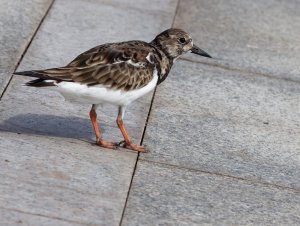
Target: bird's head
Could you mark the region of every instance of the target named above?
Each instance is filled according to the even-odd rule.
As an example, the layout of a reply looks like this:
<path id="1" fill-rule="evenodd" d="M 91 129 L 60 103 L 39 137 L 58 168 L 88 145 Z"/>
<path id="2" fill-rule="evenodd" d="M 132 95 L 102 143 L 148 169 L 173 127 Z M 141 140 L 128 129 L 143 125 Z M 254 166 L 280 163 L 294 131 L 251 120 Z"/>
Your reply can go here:
<path id="1" fill-rule="evenodd" d="M 156 38 L 150 43 L 158 47 L 163 50 L 166 55 L 174 59 L 185 53 L 190 52 L 191 52 L 198 55 L 211 58 L 211 56 L 204 51 L 200 49 L 200 48 L 193 44 L 193 41 L 189 34 L 184 31 L 180 29 L 171 28 L 171 29 L 166 30 L 161 33 L 158 36 L 157 34 Z"/>

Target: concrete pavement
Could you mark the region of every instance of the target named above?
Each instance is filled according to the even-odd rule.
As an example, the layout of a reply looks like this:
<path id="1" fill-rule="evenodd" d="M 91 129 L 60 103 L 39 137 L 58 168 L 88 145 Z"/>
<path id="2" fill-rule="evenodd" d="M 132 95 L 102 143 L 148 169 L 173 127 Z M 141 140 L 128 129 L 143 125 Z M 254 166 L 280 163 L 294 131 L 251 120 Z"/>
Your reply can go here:
<path id="1" fill-rule="evenodd" d="M 147 1 L 95 0 L 16 1 L 0 0 L 3 6 L 0 10 L 1 36 L 0 90 L 1 94 L 0 113 L 0 225 L 300 225 L 300 82 L 298 58 L 300 50 L 299 3 L 295 0 L 250 1 L 190 0 Z M 135 142 L 142 142 L 150 152 L 141 155 L 125 150 L 112 151 L 93 145 L 94 137 L 88 115 L 89 107 L 65 102 L 59 94 L 47 90 L 30 88 L 21 85 L 30 79 L 11 75 L 13 71 L 60 66 L 66 64 L 82 51 L 105 42 L 139 39 L 150 41 L 158 32 L 173 26 L 191 32 L 195 42 L 216 59 L 207 59 L 188 55 L 178 60 L 167 80 L 152 93 L 132 104 L 127 111 L 125 123 Z M 99 121 L 106 139 L 117 141 L 123 139 L 115 124 L 116 109 L 112 106 L 99 110 Z"/>

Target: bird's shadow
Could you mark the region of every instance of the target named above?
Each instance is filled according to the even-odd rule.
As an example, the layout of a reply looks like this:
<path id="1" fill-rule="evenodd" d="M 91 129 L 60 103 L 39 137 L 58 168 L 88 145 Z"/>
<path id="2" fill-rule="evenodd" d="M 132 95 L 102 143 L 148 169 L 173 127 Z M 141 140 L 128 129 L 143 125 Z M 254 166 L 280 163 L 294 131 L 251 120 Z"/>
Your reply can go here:
<path id="1" fill-rule="evenodd" d="M 90 120 L 78 117 L 64 117 L 52 115 L 44 114 L 20 114 L 7 119 L 0 123 L 0 130 L 5 131 L 19 133 L 34 134 L 38 135 L 53 136 L 69 138 L 75 138 L 79 139 L 90 140 L 94 139 L 94 135 L 92 127 Z M 101 130 L 105 133 L 105 127 L 101 126 Z"/>

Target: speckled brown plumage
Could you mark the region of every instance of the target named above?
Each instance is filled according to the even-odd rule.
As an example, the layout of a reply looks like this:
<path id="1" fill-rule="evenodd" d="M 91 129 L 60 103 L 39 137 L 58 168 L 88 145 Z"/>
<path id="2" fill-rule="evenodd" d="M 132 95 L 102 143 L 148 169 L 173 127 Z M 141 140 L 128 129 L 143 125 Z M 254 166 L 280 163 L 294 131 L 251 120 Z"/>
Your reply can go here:
<path id="1" fill-rule="evenodd" d="M 128 41 L 130 42 L 105 44 L 89 50 L 81 54 L 77 57 L 65 67 L 42 70 L 31 71 L 42 78 L 47 79 L 51 78 L 60 81 L 72 81 L 91 86 L 100 84 L 114 89 L 131 90 L 140 88 L 146 85 L 152 78 L 155 67 L 154 63 L 149 62 L 146 58 L 149 53 L 155 52 L 155 49 L 146 43 L 139 41 Z"/>

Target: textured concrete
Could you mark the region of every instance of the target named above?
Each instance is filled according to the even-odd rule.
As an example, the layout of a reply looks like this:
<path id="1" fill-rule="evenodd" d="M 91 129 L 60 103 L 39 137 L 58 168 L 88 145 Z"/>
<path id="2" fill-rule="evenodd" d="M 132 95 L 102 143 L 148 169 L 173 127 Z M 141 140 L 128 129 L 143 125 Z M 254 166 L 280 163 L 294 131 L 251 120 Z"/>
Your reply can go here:
<path id="1" fill-rule="evenodd" d="M 34 214 L 20 211 L 13 209 L 6 209 L 0 208 L 1 214 L 1 225 L 5 226 L 26 225 L 30 226 L 33 225 L 39 225 L 48 226 L 55 225 L 64 226 L 83 225 L 81 224 L 75 224 L 78 223 L 73 221 L 71 222 L 67 222 L 62 220 L 44 216 Z"/>
<path id="2" fill-rule="evenodd" d="M 171 167 L 165 165 L 149 163 L 144 161 L 139 161 L 130 196 L 123 220 L 123 226 L 145 225 L 180 225 L 184 226 L 197 225 L 300 225 L 300 219 L 299 215 L 300 207 L 300 193 L 292 190 L 286 190 L 270 186 L 265 186 L 249 181 L 240 180 L 232 178 L 190 170 Z"/>
<path id="3" fill-rule="evenodd" d="M 33 35 L 39 24 L 46 12 L 52 1 L 53 0 L 1 0 L 0 15 L 0 75 L 0 95 L 1 95 L 7 84 L 21 56 Z"/>
<path id="4" fill-rule="evenodd" d="M 172 73 L 164 84 L 158 88 L 156 94 L 145 137 L 145 144 L 151 152 L 140 156 L 148 160 L 162 162 L 195 169 L 232 175 L 300 189 L 299 175 L 300 171 L 300 142 L 299 138 L 300 132 L 300 87 L 298 83 L 249 74 L 245 74 L 206 66 L 185 61 L 179 61 Z"/>
<path id="5" fill-rule="evenodd" d="M 208 59 L 186 54 L 185 60 L 178 60 L 168 79 L 158 88 L 143 141 L 150 153 L 140 155 L 136 168 L 137 154 L 123 149 L 110 151 L 94 145 L 94 136 L 88 114 L 90 106 L 67 103 L 59 94 L 50 90 L 30 88 L 21 85 L 31 78 L 14 76 L 4 94 L 0 103 L 0 225 L 120 225 L 165 225 L 299 225 L 300 197 L 300 120 L 300 91 L 298 70 L 299 46 L 299 4 L 294 0 L 283 2 L 278 0 L 264 1 L 196 1 L 192 0 L 182 1 L 177 6 L 177 0 L 152 1 L 140 0 L 56 0 L 21 62 L 17 71 L 61 66 L 66 64 L 81 52 L 101 43 L 134 39 L 149 41 L 158 33 L 171 26 L 176 11 L 175 26 L 191 31 L 196 43 L 216 59 Z M 33 32 L 49 1 L 14 2 L 2 1 L 10 5 L 9 17 L 0 17 L 8 26 L 3 26 L 6 51 L 2 51 L 0 69 L 5 72 L 1 78 L 6 83 Z M 125 122 L 128 132 L 137 144 L 141 141 L 152 93 L 131 105 L 126 112 Z M 105 139 L 119 141 L 122 137 L 115 124 L 116 108 L 106 106 L 98 110 L 98 119 Z M 24 27 L 17 24 L 22 5 L 27 16 Z M 16 41 L 16 46 L 11 45 L 20 29 L 25 38 Z M 129 191 L 132 175 L 134 177 Z M 252 74 L 246 71 L 260 72 Z"/>
<path id="6" fill-rule="evenodd" d="M 0 132 L 0 166 L 1 170 L 0 195 L 0 209 L 5 209 L 28 213 L 69 222 L 75 222 L 83 224 L 100 225 L 117 225 L 120 219 L 126 197 L 136 155 L 130 152 L 112 151 L 100 149 L 95 145 L 90 144 L 76 140 L 68 140 L 54 137 L 37 136 Z"/>
<path id="7" fill-rule="evenodd" d="M 300 6 L 299 1 L 295 0 L 284 1 L 278 0 L 261 1 L 261 0 L 248 1 L 222 0 L 185 0 L 180 2 L 174 26 L 183 28 L 189 31 L 195 39 L 195 43 L 207 50 L 210 54 L 219 60 L 209 61 L 205 59 L 196 59 L 199 61 L 222 65 L 237 68 L 245 69 L 278 77 L 287 78 L 300 81 L 300 77 L 299 73 L 300 69 L 299 61 L 300 55 L 300 15 L 299 17 Z"/>

